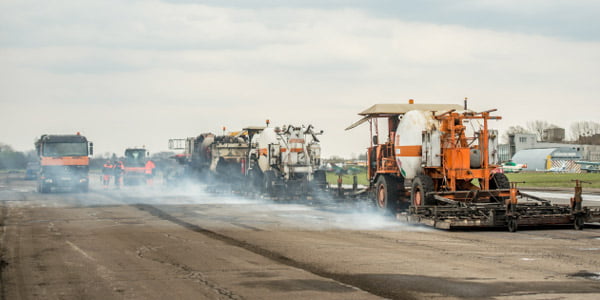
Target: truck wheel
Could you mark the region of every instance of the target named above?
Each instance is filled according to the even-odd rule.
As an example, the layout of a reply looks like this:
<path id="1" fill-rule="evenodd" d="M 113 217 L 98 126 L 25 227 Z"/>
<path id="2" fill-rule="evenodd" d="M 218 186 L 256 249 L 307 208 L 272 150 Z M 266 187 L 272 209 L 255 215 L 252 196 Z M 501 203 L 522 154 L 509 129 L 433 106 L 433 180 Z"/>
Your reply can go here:
<path id="1" fill-rule="evenodd" d="M 274 193 L 273 183 L 274 175 L 273 171 L 266 171 L 265 173 L 264 171 L 263 182 L 263 192 L 269 195 L 273 195 Z"/>
<path id="2" fill-rule="evenodd" d="M 326 175 L 325 171 L 321 170 L 318 170 L 314 172 L 313 179 L 314 182 L 318 188 L 323 189 L 327 186 L 327 182 Z"/>
<path id="3" fill-rule="evenodd" d="M 509 232 L 516 232 L 518 228 L 517 218 L 510 218 L 508 221 L 507 225 Z"/>
<path id="4" fill-rule="evenodd" d="M 39 191 L 42 193 L 49 193 L 51 189 L 51 187 L 43 183 L 42 182 L 39 188 Z"/>
<path id="5" fill-rule="evenodd" d="M 510 182 L 505 174 L 501 173 L 495 173 L 491 175 L 489 182 L 489 188 L 490 190 L 501 189 L 509 189 L 510 187 Z M 511 197 L 497 197 L 502 203 Z"/>
<path id="6" fill-rule="evenodd" d="M 263 176 L 258 170 L 254 169 L 250 169 L 248 172 L 248 176 L 246 178 L 246 182 L 248 189 L 254 192 L 260 192 L 263 184 Z"/>
<path id="7" fill-rule="evenodd" d="M 575 230 L 581 230 L 585 227 L 584 226 L 585 221 L 583 216 L 579 215 L 577 215 L 574 220 L 574 226 Z"/>
<path id="8" fill-rule="evenodd" d="M 499 173 L 495 173 L 491 175 L 489 182 L 489 187 L 491 190 L 494 189 L 509 189 L 510 187 L 510 182 L 505 174 Z"/>
<path id="9" fill-rule="evenodd" d="M 411 197 L 411 201 L 412 205 L 416 206 L 433 205 L 435 204 L 435 200 L 432 195 L 427 195 L 427 193 L 432 192 L 434 188 L 433 180 L 429 176 L 421 174 L 416 176 L 412 181 Z"/>
<path id="10" fill-rule="evenodd" d="M 390 176 L 386 175 L 382 175 L 377 179 L 376 186 L 376 196 L 375 201 L 378 209 L 382 211 L 386 211 L 395 212 L 397 206 L 398 196 L 398 188 L 399 184 Z"/>

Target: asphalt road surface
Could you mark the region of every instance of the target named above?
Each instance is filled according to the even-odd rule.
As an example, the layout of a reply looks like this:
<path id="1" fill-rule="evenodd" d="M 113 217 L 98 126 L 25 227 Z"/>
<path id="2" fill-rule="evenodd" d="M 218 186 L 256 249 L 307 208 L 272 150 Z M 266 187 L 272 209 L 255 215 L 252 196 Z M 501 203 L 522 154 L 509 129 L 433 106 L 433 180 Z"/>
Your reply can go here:
<path id="1" fill-rule="evenodd" d="M 132 187 L 103 189 L 95 182 L 89 193 L 65 193 L 37 194 L 34 183 L 1 175 L 0 180 L 0 299 L 374 299 L 381 298 L 406 299 L 600 299 L 600 227 L 592 225 L 582 231 L 565 228 L 527 230 L 511 233 L 504 230 L 447 231 L 409 225 L 374 213 L 366 205 L 344 203 L 277 203 L 263 199 L 248 199 L 233 195 L 208 193 L 202 185 L 165 188 L 159 184 L 150 188 Z"/>

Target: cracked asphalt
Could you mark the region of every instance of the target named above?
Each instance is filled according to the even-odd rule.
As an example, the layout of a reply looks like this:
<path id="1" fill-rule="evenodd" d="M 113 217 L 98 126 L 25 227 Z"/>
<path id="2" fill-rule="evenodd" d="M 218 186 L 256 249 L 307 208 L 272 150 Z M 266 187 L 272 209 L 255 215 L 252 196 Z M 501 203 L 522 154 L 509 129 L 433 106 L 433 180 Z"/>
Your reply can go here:
<path id="1" fill-rule="evenodd" d="M 446 231 L 405 224 L 373 212 L 367 207 L 349 203 L 281 203 L 263 199 L 249 199 L 233 195 L 207 193 L 202 186 L 190 186 L 167 189 L 159 185 L 151 188 L 127 187 L 120 190 L 102 188 L 94 185 L 89 193 L 65 193 L 37 194 L 34 182 L 4 176 L 0 178 L 0 299 L 330 299 L 592 299 L 600 297 L 600 227 L 592 225 L 582 231 L 565 228 L 548 228 L 510 233 L 503 230 Z"/>

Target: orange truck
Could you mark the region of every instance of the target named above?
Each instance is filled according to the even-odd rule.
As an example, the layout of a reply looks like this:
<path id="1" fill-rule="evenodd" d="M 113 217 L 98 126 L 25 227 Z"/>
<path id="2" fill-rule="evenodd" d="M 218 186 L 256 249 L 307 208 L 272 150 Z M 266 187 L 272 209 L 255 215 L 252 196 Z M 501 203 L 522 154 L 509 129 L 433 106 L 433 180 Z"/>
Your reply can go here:
<path id="1" fill-rule="evenodd" d="M 35 143 L 36 150 L 40 161 L 40 167 L 38 179 L 38 192 L 43 193 L 47 193 L 51 192 L 53 188 L 60 189 L 78 190 L 83 192 L 87 192 L 89 188 L 89 156 L 93 154 L 93 143 L 89 142 L 86 138 L 79 133 L 72 135 L 42 135 Z"/>

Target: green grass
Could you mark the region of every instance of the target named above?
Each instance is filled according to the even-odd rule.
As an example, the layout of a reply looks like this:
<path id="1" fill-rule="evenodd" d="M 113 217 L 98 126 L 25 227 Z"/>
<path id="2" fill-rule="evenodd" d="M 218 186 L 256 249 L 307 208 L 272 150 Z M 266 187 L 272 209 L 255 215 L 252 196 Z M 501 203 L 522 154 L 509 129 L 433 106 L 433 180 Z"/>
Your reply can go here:
<path id="1" fill-rule="evenodd" d="M 518 185 L 520 187 L 560 187 L 569 188 L 574 187 L 575 182 L 570 181 L 577 179 L 592 182 L 592 184 L 583 184 L 584 189 L 587 188 L 600 188 L 600 173 L 584 173 L 580 174 L 572 173 L 543 173 L 524 172 L 520 173 L 508 173 L 506 174 L 510 181 L 525 182 Z M 338 175 L 332 172 L 327 172 L 327 181 L 331 186 L 336 186 Z M 366 174 L 366 170 L 357 174 L 358 184 L 365 185 L 369 184 Z M 343 184 L 352 184 L 353 182 L 352 175 L 343 175 Z"/>
<path id="2" fill-rule="evenodd" d="M 583 184 L 583 188 L 600 188 L 600 173 L 584 173 L 580 174 L 574 173 L 537 173 L 523 172 L 521 173 L 508 173 L 506 174 L 510 181 L 525 182 L 518 185 L 520 187 L 574 187 L 575 183 L 571 181 L 577 179 L 592 182 L 592 184 Z"/>
<path id="3" fill-rule="evenodd" d="M 359 186 L 360 185 L 369 185 L 368 179 L 367 178 L 366 171 L 361 172 L 356 174 Z M 327 172 L 327 182 L 332 186 L 337 186 L 338 175 L 333 172 Z M 345 184 L 349 184 L 349 185 L 353 184 L 353 176 L 355 175 L 343 175 L 342 179 L 342 183 Z"/>

